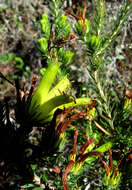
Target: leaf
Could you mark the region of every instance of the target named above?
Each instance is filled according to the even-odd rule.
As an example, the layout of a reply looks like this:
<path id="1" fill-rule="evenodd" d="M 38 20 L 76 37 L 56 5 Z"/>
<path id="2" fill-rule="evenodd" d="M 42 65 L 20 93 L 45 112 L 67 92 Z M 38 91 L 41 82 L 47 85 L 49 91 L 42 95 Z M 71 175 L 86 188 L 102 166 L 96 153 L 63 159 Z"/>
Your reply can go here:
<path id="1" fill-rule="evenodd" d="M 34 187 L 34 184 L 26 184 L 20 187 L 25 189 L 29 188 Z"/>
<path id="2" fill-rule="evenodd" d="M 53 82 L 58 71 L 59 67 L 59 65 L 53 62 L 51 62 L 46 70 L 44 75 L 43 75 L 39 85 L 34 94 L 31 101 L 29 108 L 29 114 L 31 114 L 32 115 L 35 111 L 36 113 L 36 108 L 37 106 L 41 106 L 48 98 L 48 96 L 47 96 Z"/>

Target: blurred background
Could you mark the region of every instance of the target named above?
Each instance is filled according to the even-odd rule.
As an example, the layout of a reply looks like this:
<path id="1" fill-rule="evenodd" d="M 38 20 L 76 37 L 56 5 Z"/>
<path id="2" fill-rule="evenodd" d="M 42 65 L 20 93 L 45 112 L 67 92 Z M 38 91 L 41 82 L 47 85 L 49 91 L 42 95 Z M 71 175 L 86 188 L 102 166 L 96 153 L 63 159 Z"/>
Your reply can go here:
<path id="1" fill-rule="evenodd" d="M 37 46 L 37 42 L 41 35 L 39 22 L 43 13 L 49 14 L 50 6 L 50 0 L 0 0 L 0 70 L 8 79 L 12 80 L 19 76 L 27 82 L 27 87 L 30 82 L 33 74 L 39 74 L 41 68 L 45 66 L 45 61 L 42 56 Z M 125 83 L 125 86 L 131 86 L 132 80 L 132 15 L 130 15 L 128 19 L 118 37 L 109 50 L 105 55 L 106 65 L 106 70 L 108 78 L 108 82 L 116 78 L 118 84 L 118 88 L 121 89 L 122 87 L 122 83 Z M 85 86 L 87 86 L 89 80 L 88 73 L 86 68 L 87 64 L 87 57 L 86 53 L 83 48 L 79 42 L 74 40 L 69 44 L 69 48 L 75 53 L 74 59 L 70 66 L 70 69 L 73 74 L 70 79 L 73 81 L 73 85 L 76 90 L 77 97 L 80 94 L 85 93 Z M 107 20 L 107 31 L 105 31 L 109 33 L 109 29 L 111 30 L 117 15 L 121 7 L 125 0 L 106 0 Z M 0 99 L 2 99 L 5 95 L 9 96 L 14 94 L 14 89 L 6 82 L 0 79 Z M 82 1 L 76 0 L 65 0 L 61 2 L 63 3 L 62 10 L 72 9 L 76 13 L 76 7 L 82 6 Z M 86 1 L 88 7 L 87 10 L 87 17 L 91 18 L 95 9 L 94 4 L 92 4 L 90 0 Z M 72 19 L 70 17 L 68 21 L 72 23 Z"/>

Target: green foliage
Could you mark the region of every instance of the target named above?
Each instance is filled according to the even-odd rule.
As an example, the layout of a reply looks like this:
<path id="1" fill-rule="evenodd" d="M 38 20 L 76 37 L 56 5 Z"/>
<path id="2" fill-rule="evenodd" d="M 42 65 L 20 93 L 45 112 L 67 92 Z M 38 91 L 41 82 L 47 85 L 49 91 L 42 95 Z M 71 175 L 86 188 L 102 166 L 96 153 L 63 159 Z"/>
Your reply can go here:
<path id="1" fill-rule="evenodd" d="M 14 57 L 15 56 L 11 53 L 7 53 L 9 54 L 4 54 L 0 55 L 0 62 L 4 62 L 6 65 L 12 61 Z"/>
<path id="2" fill-rule="evenodd" d="M 55 21 L 56 27 L 55 32 L 56 40 L 58 40 L 63 36 L 66 40 L 69 36 L 70 30 L 70 25 L 67 20 L 67 16 L 63 15 L 65 14 L 60 13 L 56 19 Z"/>
<path id="3" fill-rule="evenodd" d="M 32 97 L 32 99 L 28 105 L 28 113 L 32 120 L 37 120 L 42 122 L 50 121 L 52 118 L 54 113 L 58 108 L 62 108 L 62 110 L 64 106 L 66 108 L 73 107 L 79 105 L 83 105 L 90 104 L 91 102 L 90 98 L 79 98 L 75 100 L 77 102 L 74 102 L 74 100 L 71 96 L 67 94 L 62 94 L 61 96 L 60 92 L 63 93 L 66 88 L 70 85 L 70 83 L 66 76 L 52 89 L 51 90 L 51 86 L 56 76 L 59 69 L 59 64 L 57 64 L 53 62 L 51 62 L 43 75 L 39 85 L 37 89 Z M 51 74 L 52 72 L 52 76 Z"/>
<path id="4" fill-rule="evenodd" d="M 132 145 L 131 121 L 132 109 L 132 91 L 126 88 L 120 96 L 116 93 L 116 84 L 112 86 L 104 84 L 106 77 L 104 67 L 106 63 L 105 54 L 114 40 L 116 39 L 125 21 L 130 14 L 132 7 L 131 1 L 126 1 L 123 5 L 111 31 L 107 32 L 105 28 L 106 24 L 105 17 L 106 15 L 105 0 L 92 0 L 96 6 L 94 14 L 92 18 L 86 18 L 86 12 L 87 6 L 83 3 L 83 10 L 78 9 L 77 15 L 68 11 L 66 16 L 61 8 L 62 2 L 58 0 L 50 2 L 51 12 L 50 16 L 43 14 L 40 21 L 41 27 L 41 37 L 38 41 L 38 47 L 45 59 L 47 64 L 47 68 L 42 68 L 40 72 L 41 78 L 39 85 L 33 93 L 33 88 L 36 82 L 36 78 L 33 79 L 32 85 L 27 96 L 25 89 L 20 88 L 16 80 L 17 102 L 15 116 L 19 127 L 14 127 L 12 133 L 12 138 L 10 142 L 17 150 L 17 144 L 23 146 L 21 150 L 23 154 L 23 158 L 29 159 L 24 155 L 27 149 L 33 146 L 33 153 L 31 153 L 31 160 L 27 163 L 31 163 L 31 170 L 35 177 L 38 167 L 40 170 L 39 176 L 47 188 L 49 180 L 58 189 L 68 189 L 68 185 L 71 189 L 85 189 L 85 184 L 78 182 L 84 174 L 85 177 L 90 170 L 98 168 L 97 176 L 100 180 L 102 187 L 108 189 L 120 188 L 121 181 L 124 177 L 125 165 L 129 165 L 131 161 L 130 157 Z M 70 82 L 67 75 L 63 73 L 62 68 L 68 66 L 72 61 L 74 55 L 72 51 L 67 48 L 67 44 L 74 38 L 79 39 L 86 50 L 88 59 L 87 60 L 89 76 L 90 89 L 91 95 L 94 94 L 94 99 L 90 96 L 77 98 L 71 95 L 69 91 Z M 28 72 L 22 59 L 11 54 L 7 55 L 2 55 L 0 59 L 8 64 L 9 60 L 14 60 L 14 66 L 26 76 Z M 28 142 L 34 126 L 42 129 L 41 134 L 37 141 L 38 146 Z M 14 125 L 9 120 L 9 114 L 4 112 L 1 115 L 0 126 L 8 127 L 6 124 Z M 30 188 L 35 189 L 41 189 L 41 185 L 37 183 L 28 183 L 20 187 L 26 189 Z M 37 161 L 42 159 L 48 171 L 44 171 Z M 68 20 L 68 14 L 74 17 L 73 26 Z M 104 163 L 105 173 L 101 164 Z M 7 124 L 3 121 L 7 117 Z M 105 153 L 108 152 L 108 159 Z M 79 122 L 74 121 L 79 118 Z M 115 155 L 117 151 L 120 155 Z M 29 162 L 35 158 L 34 162 Z M 15 145 L 13 140 L 15 137 Z M 121 172 L 119 166 L 121 164 Z M 126 163 L 123 166 L 122 162 Z M 3 110 L 3 106 L 0 111 Z M 50 172 L 49 168 L 52 168 Z"/>
<path id="5" fill-rule="evenodd" d="M 76 34 L 77 33 L 83 37 L 84 37 L 88 36 L 90 29 L 90 24 L 91 24 L 89 20 L 86 19 L 84 20 L 81 19 L 77 21 L 75 25 L 76 30 Z"/>
<path id="6" fill-rule="evenodd" d="M 112 176 L 112 172 L 110 172 L 107 176 L 106 173 L 104 179 L 105 185 L 109 188 L 116 189 L 121 179 L 121 173 L 116 176 L 116 178 L 113 174 Z"/>
<path id="7" fill-rule="evenodd" d="M 100 36 L 104 34 L 104 30 L 105 18 L 106 15 L 105 2 L 104 0 L 95 0 L 96 5 L 96 9 L 94 14 L 94 18 L 93 27 L 95 31 L 97 36 Z"/>
<path id="8" fill-rule="evenodd" d="M 30 70 L 29 66 L 25 66 L 25 65 L 22 59 L 21 58 L 16 56 L 12 53 L 7 53 L 9 54 L 4 54 L 0 55 L 0 62 L 2 62 L 7 65 L 11 62 L 13 62 L 14 65 L 17 71 L 21 72 L 25 77 L 28 77 L 30 72 Z M 14 75 L 14 78 L 18 78 L 17 77 L 19 78 L 19 75 L 15 74 L 17 75 Z"/>
<path id="9" fill-rule="evenodd" d="M 67 50 L 65 50 L 64 45 L 70 41 L 71 39 L 72 41 L 72 37 L 70 36 L 71 26 L 68 22 L 67 17 L 61 10 L 59 10 L 60 5 L 60 1 L 52 1 L 51 4 L 52 9 L 53 7 L 52 17 L 53 15 L 53 21 L 48 18 L 48 15 L 44 14 L 42 15 L 42 19 L 40 20 L 42 35 L 43 36 L 39 41 L 39 48 L 45 58 L 46 58 L 47 62 L 50 62 L 53 58 L 54 56 L 54 61 L 56 58 L 56 62 L 59 62 L 59 64 L 68 64 L 72 61 L 73 55 L 73 54 L 71 51 Z"/>
<path id="10" fill-rule="evenodd" d="M 48 15 L 44 14 L 42 16 L 41 22 L 40 20 L 41 25 L 41 29 L 45 38 L 48 39 L 50 34 L 50 24 L 48 19 Z"/>
<path id="11" fill-rule="evenodd" d="M 39 43 L 39 47 L 41 51 L 41 52 L 46 53 L 47 52 L 48 44 L 46 38 L 42 38 L 38 41 Z"/>
<path id="12" fill-rule="evenodd" d="M 104 52 L 115 39 L 119 33 L 122 27 L 128 16 L 128 14 L 129 16 L 132 10 L 132 3 L 129 1 L 125 1 L 127 2 L 123 5 L 121 10 L 117 18 L 113 28 L 111 32 L 107 38 L 107 36 L 103 38 L 105 38 L 105 39 L 102 43 L 102 47 L 100 47 L 100 48 L 96 54 L 96 56 L 98 56 Z"/>
<path id="13" fill-rule="evenodd" d="M 72 59 L 74 55 L 71 51 L 67 50 L 64 50 L 64 48 L 60 48 L 58 52 L 59 62 L 60 62 L 64 64 L 68 64 L 72 62 Z"/>
<path id="14" fill-rule="evenodd" d="M 86 130 L 87 142 L 81 137 L 79 142 L 84 144 L 80 151 L 76 151 L 77 145 L 77 134 L 75 131 L 73 150 L 69 157 L 65 171 L 62 172 L 62 182 L 64 189 L 68 189 L 67 175 L 69 171 L 69 188 L 74 189 L 78 187 L 74 183 L 75 178 L 74 176 L 83 174 L 85 171 L 85 166 L 90 167 L 90 164 L 95 163 L 98 158 L 103 156 L 105 152 L 117 146 L 123 153 L 124 158 L 129 152 L 129 148 L 131 148 L 131 140 L 132 138 L 130 134 L 131 126 L 131 121 L 128 120 L 131 114 L 131 97 L 127 98 L 123 95 L 121 100 L 114 91 L 110 96 L 109 93 L 109 87 L 105 88 L 103 82 L 105 75 L 100 75 L 105 65 L 104 54 L 114 40 L 115 40 L 132 8 L 132 3 L 126 2 L 123 7 L 112 30 L 108 35 L 105 26 L 105 20 L 106 12 L 104 0 L 95 0 L 96 7 L 93 19 L 93 21 L 85 17 L 86 11 L 86 7 L 84 4 L 83 13 L 75 16 L 71 11 L 70 14 L 76 19 L 73 29 L 78 37 L 85 45 L 88 57 L 88 63 L 90 63 L 89 72 L 91 79 L 92 86 L 91 90 L 96 94 L 95 100 L 87 102 L 88 98 L 72 99 L 68 94 L 59 95 L 57 91 L 63 92 L 68 86 L 69 81 L 66 76 L 61 79 L 59 83 L 50 91 L 53 82 L 57 74 L 62 77 L 61 67 L 71 63 L 74 54 L 69 50 L 66 50 L 65 45 L 76 36 L 70 33 L 72 29 L 71 25 L 68 21 L 68 16 L 64 15 L 60 8 L 61 4 L 60 1 L 52 1 L 51 8 L 53 11 L 51 20 L 45 13 L 42 17 L 41 21 L 42 37 L 39 41 L 39 48 L 43 55 L 46 59 L 48 64 L 48 69 L 41 69 L 42 79 L 38 88 L 32 97 L 31 103 L 29 107 L 29 114 L 37 120 L 41 121 L 48 118 L 53 121 L 54 117 L 57 112 L 57 108 L 61 109 L 71 107 L 78 105 L 84 105 L 88 104 L 87 109 L 87 115 L 88 125 Z M 49 153 L 56 149 L 61 150 L 67 142 L 66 130 L 61 133 L 59 132 L 59 128 L 54 131 L 48 129 L 47 127 L 42 139 L 44 139 L 43 144 L 51 137 L 46 150 Z M 115 174 L 111 165 L 110 171 L 102 176 L 102 183 L 105 187 L 113 189 L 116 186 L 118 186 L 121 180 L 121 173 Z M 61 188 L 60 182 L 61 178 L 58 176 L 56 185 Z M 102 133 L 104 134 L 104 142 L 100 144 Z M 43 174 L 44 181 L 48 179 L 47 175 Z M 107 164 L 104 164 L 105 168 L 110 168 Z M 98 130 L 98 133 L 94 131 L 95 126 Z M 115 161 L 121 159 L 115 157 Z M 63 129 L 63 125 L 61 123 L 61 130 Z M 53 69 L 52 76 L 50 69 Z M 113 157 L 110 157 L 110 164 Z M 95 102 L 97 102 L 97 106 L 95 106 Z M 68 123 L 68 119 L 64 124 Z"/>
<path id="15" fill-rule="evenodd" d="M 88 119 L 93 122 L 95 126 L 107 136 L 107 141 L 99 147 L 95 147 L 97 142 L 92 144 L 88 146 L 85 152 L 88 156 L 91 151 L 104 152 L 110 149 L 116 145 L 121 148 L 123 142 L 124 146 L 123 151 L 126 155 L 128 153 L 126 149 L 131 147 L 130 139 L 132 139 L 130 133 L 131 124 L 127 122 L 131 113 L 130 109 L 126 111 L 123 107 L 121 108 L 122 100 L 125 101 L 125 97 L 123 95 L 121 100 L 118 98 L 116 93 L 112 92 L 112 95 L 109 95 L 109 88 L 104 90 L 104 88 L 100 72 L 105 64 L 105 61 L 103 56 L 113 41 L 115 40 L 132 8 L 132 2 L 127 2 L 123 5 L 116 22 L 113 27 L 112 31 L 109 31 L 109 34 L 107 34 L 105 17 L 106 16 L 105 1 L 103 0 L 94 1 L 96 8 L 94 16 L 94 20 L 90 20 L 87 18 L 85 16 L 86 7 L 84 5 L 83 13 L 79 15 L 75 15 L 70 12 L 70 14 L 74 17 L 76 21 L 73 27 L 77 36 L 86 46 L 87 51 L 89 60 L 91 67 L 89 70 L 93 85 L 92 89 L 96 95 L 96 100 L 98 104 L 96 108 L 96 112 L 91 111 L 95 116 L 89 117 L 88 115 Z M 55 23 L 58 26 L 55 26 L 55 31 L 54 35 L 57 40 L 61 39 L 58 47 L 54 45 L 56 45 L 53 41 L 53 47 L 59 48 L 53 52 L 57 52 L 59 62 L 61 62 L 64 66 L 68 62 L 65 55 L 67 51 L 63 48 L 61 46 L 65 40 L 61 41 L 62 34 L 65 37 L 64 32 L 62 33 L 62 28 L 65 28 L 66 17 L 61 15 L 59 7 L 57 12 L 57 9 L 54 15 Z M 121 174 L 116 178 L 111 176 L 111 172 L 105 179 L 106 185 L 112 188 L 114 185 L 119 183 Z M 72 173 L 80 171 L 84 170 L 81 164 L 74 158 L 75 163 L 70 172 Z M 94 161 L 99 157 L 94 155 L 84 160 L 88 164 Z M 128 117 L 124 118 L 127 111 Z M 68 164 L 67 169 L 71 166 Z M 68 186 L 63 184 L 65 188 Z M 72 56 L 71 52 L 68 53 Z M 123 128 L 127 125 L 127 127 Z M 79 155 L 77 158 L 79 159 Z"/>
<path id="16" fill-rule="evenodd" d="M 14 62 L 13 62 L 15 66 L 16 69 L 20 72 L 26 77 L 30 76 L 29 75 L 30 69 L 27 65 L 26 67 L 23 61 L 20 57 L 16 57 L 15 55 L 14 60 Z M 18 76 L 17 75 L 17 77 L 18 77 Z"/>

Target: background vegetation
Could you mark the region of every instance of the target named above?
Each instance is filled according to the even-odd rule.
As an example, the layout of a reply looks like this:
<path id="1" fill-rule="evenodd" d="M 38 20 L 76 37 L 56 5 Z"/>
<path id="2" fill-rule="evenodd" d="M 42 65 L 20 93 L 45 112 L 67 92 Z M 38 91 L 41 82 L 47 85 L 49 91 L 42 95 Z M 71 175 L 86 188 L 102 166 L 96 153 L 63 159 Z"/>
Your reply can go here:
<path id="1" fill-rule="evenodd" d="M 84 1 L 58 1 L 29 0 L 13 1 L 4 0 L 0 2 L 0 106 L 0 189 L 7 189 L 86 189 L 132 189 L 132 133 L 131 126 L 132 122 L 131 115 L 132 102 L 131 75 L 132 60 L 131 56 L 132 40 L 131 29 L 132 13 L 132 2 L 128 0 L 124 1 L 106 1 L 102 0 Z"/>

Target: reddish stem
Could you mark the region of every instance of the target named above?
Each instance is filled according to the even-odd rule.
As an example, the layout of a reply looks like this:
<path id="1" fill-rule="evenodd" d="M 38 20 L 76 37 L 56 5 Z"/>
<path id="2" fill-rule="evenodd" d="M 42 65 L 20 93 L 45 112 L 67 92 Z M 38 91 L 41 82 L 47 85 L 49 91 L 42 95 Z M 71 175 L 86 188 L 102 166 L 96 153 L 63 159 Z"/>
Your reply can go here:
<path id="1" fill-rule="evenodd" d="M 70 122 L 76 119 L 81 118 L 87 115 L 85 114 L 87 113 L 82 113 L 81 111 L 81 113 L 73 115 L 64 123 L 60 131 L 60 134 L 64 133 L 64 132 L 68 126 Z"/>
<path id="2" fill-rule="evenodd" d="M 110 173 L 111 169 L 107 163 L 103 160 L 102 159 L 101 157 L 100 159 L 103 164 L 107 175 Z"/>
<path id="3" fill-rule="evenodd" d="M 83 146 L 80 150 L 79 152 L 79 156 L 82 156 L 88 146 L 93 143 L 94 139 L 95 138 L 90 138 Z"/>
<path id="4" fill-rule="evenodd" d="M 109 166 L 111 170 L 113 169 L 113 165 L 112 156 L 112 150 L 110 149 L 108 150 L 109 160 Z"/>
<path id="5" fill-rule="evenodd" d="M 81 156 L 81 158 L 79 158 L 78 162 L 84 162 L 90 155 L 90 157 L 93 156 L 102 156 L 104 154 L 101 152 L 88 152 L 90 153 L 86 153 Z"/>
<path id="6" fill-rule="evenodd" d="M 74 156 L 76 153 L 76 149 L 77 141 L 78 131 L 76 129 L 74 132 L 74 142 L 72 154 Z"/>
<path id="7" fill-rule="evenodd" d="M 73 166 L 75 163 L 74 161 L 70 160 L 66 168 L 65 172 L 62 176 L 62 183 L 64 187 L 64 190 L 69 190 L 68 186 L 67 177 L 68 174 L 70 170 Z"/>

